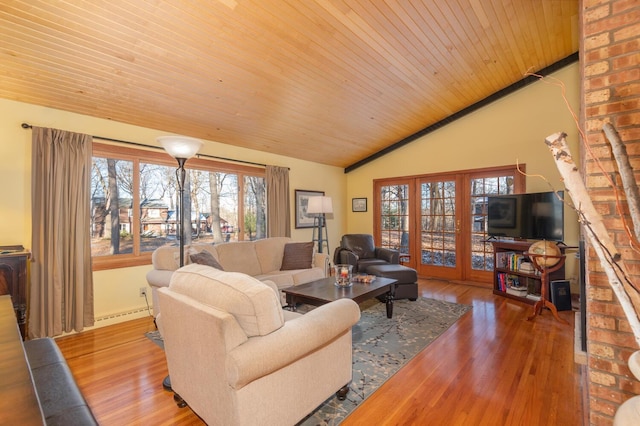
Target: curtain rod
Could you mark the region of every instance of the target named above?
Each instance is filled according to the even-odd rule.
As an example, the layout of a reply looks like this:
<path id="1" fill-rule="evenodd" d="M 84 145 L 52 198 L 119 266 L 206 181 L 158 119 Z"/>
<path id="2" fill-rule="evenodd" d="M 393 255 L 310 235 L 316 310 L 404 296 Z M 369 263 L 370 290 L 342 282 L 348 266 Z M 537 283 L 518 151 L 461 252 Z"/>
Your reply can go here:
<path id="1" fill-rule="evenodd" d="M 110 138 L 99 136 L 92 135 L 93 139 L 98 139 L 108 141 L 130 145 L 161 150 L 165 150 L 161 147 L 133 142 Z M 242 160 L 233 159 L 229 158 L 210 155 L 204 154 L 196 154 L 196 157 L 203 157 L 233 162 L 246 164 L 263 167 L 268 166 L 265 164 Z M 24 129 L 32 129 L 33 126 L 27 123 L 22 123 L 21 126 Z"/>

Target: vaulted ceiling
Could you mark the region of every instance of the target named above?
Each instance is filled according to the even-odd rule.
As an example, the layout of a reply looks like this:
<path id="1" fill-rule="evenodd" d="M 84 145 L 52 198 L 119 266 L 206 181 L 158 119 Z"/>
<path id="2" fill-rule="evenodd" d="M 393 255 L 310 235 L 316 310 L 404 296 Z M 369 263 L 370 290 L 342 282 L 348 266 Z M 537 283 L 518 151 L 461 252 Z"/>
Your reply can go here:
<path id="1" fill-rule="evenodd" d="M 161 130 L 345 168 L 386 148 L 522 79 L 525 73 L 542 69 L 578 51 L 578 0 L 108 0 L 3 0 L 0 5 L 0 97 Z"/>

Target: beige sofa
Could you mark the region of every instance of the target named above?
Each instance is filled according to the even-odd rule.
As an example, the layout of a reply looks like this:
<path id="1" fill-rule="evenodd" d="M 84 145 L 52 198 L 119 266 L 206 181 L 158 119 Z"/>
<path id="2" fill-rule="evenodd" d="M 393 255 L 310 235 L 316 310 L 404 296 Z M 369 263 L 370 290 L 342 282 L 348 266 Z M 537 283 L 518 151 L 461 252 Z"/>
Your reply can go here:
<path id="1" fill-rule="evenodd" d="M 319 307 L 304 315 L 281 309 L 277 287 L 269 281 L 263 282 L 244 274 L 224 272 L 207 266 L 192 264 L 180 269 L 172 275 L 170 287 L 158 289 L 161 312 L 158 317 L 158 323 L 163 339 L 172 388 L 179 406 L 184 402 L 209 425 L 292 425 L 301 420 L 335 392 L 343 399 L 352 377 L 352 327 L 360 318 L 359 306 L 350 299 L 341 299 Z"/>
<path id="2" fill-rule="evenodd" d="M 205 250 L 211 253 L 226 272 L 241 272 L 254 277 L 262 281 L 269 280 L 275 283 L 279 289 L 309 282 L 327 277 L 329 272 L 329 255 L 321 253 L 314 253 L 312 257 L 311 268 L 305 269 L 281 270 L 286 243 L 297 243 L 286 237 L 273 237 L 259 240 L 214 244 L 194 244 L 185 247 L 185 265 L 190 263 L 189 259 L 190 255 Z M 174 272 L 179 266 L 179 248 L 175 246 L 164 246 L 155 250 L 152 255 L 153 269 L 146 274 L 148 283 L 152 290 L 152 299 L 154 318 L 159 313 L 157 293 L 158 288 L 167 287 Z M 281 300 L 284 305 L 284 294 L 281 294 Z"/>

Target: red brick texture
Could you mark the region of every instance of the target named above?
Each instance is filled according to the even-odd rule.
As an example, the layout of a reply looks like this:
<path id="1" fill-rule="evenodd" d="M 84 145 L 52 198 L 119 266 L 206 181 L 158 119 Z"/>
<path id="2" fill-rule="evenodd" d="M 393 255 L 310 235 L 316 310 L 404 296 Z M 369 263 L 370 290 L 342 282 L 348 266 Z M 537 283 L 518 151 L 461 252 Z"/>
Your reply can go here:
<path id="1" fill-rule="evenodd" d="M 602 132 L 602 124 L 613 123 L 624 142 L 632 165 L 637 174 L 636 181 L 640 181 L 640 31 L 640 2 L 636 0 L 581 0 L 582 44 L 580 53 L 584 74 L 582 108 L 583 126 L 589 151 L 601 161 L 601 166 L 596 164 L 593 158 L 585 154 L 582 171 L 594 203 L 615 242 L 633 282 L 640 283 L 640 255 L 632 249 L 623 225 L 622 214 L 631 227 L 629 211 L 609 144 Z M 590 249 L 587 253 L 587 308 L 589 421 L 590 425 L 611 425 L 618 406 L 631 397 L 640 393 L 640 383 L 633 376 L 627 366 L 628 357 L 639 348 L 628 322 L 594 251 Z M 621 204 L 616 205 L 616 197 L 610 181 L 617 187 L 621 198 Z"/>

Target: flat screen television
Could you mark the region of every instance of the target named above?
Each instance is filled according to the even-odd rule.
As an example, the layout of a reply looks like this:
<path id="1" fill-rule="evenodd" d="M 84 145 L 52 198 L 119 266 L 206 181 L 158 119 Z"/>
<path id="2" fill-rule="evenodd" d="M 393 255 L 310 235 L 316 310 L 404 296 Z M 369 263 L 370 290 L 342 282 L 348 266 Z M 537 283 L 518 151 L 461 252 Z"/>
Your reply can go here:
<path id="1" fill-rule="evenodd" d="M 554 192 L 541 192 L 539 193 L 531 193 L 489 196 L 487 200 L 487 232 L 490 237 L 509 237 L 521 239 L 563 241 L 564 221 L 564 204 Z M 558 191 L 559 196 L 563 199 L 564 191 Z"/>

